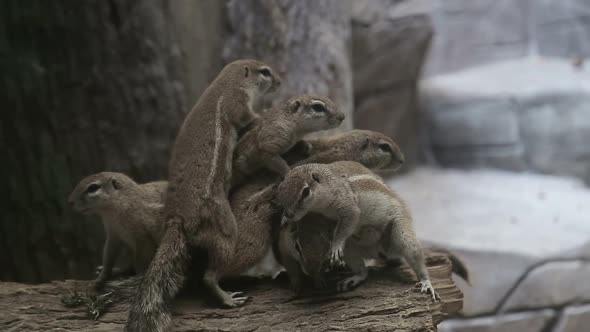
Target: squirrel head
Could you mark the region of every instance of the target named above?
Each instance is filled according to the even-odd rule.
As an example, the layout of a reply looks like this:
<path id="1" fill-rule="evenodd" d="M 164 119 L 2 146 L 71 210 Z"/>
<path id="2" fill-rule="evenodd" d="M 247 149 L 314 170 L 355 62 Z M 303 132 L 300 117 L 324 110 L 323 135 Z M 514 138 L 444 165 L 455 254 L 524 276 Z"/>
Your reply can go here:
<path id="1" fill-rule="evenodd" d="M 282 224 L 291 221 L 297 221 L 307 214 L 314 204 L 314 194 L 321 181 L 321 175 L 313 169 L 319 164 L 308 164 L 296 167 L 289 172 L 285 178 L 279 185 L 275 201 L 279 206 L 283 208 Z"/>
<path id="2" fill-rule="evenodd" d="M 276 74 L 270 66 L 260 61 L 248 59 L 234 61 L 226 65 L 226 67 L 221 71 L 231 71 L 233 76 L 239 76 L 239 87 L 256 97 L 260 97 L 272 92 L 276 91 L 281 84 L 281 80 L 277 73 Z"/>
<path id="3" fill-rule="evenodd" d="M 286 116 L 294 119 L 297 131 L 303 134 L 309 133 L 322 130 L 332 129 L 338 127 L 346 117 L 329 98 L 315 95 L 306 94 L 290 98 L 281 104 L 280 109 L 276 112 L 282 112 Z"/>
<path id="4" fill-rule="evenodd" d="M 398 145 L 390 138 L 378 132 L 363 130 L 355 130 L 349 135 L 358 149 L 358 151 L 353 158 L 358 158 L 356 161 L 362 164 L 369 169 L 378 170 L 388 170 L 393 171 L 397 170 L 403 165 L 405 158 Z"/>
<path id="5" fill-rule="evenodd" d="M 121 173 L 109 172 L 102 172 L 91 175 L 81 180 L 69 196 L 68 201 L 76 211 L 86 214 L 99 213 L 104 208 L 108 207 L 119 199 L 119 193 L 132 185 L 137 185 L 134 181 L 127 176 Z"/>

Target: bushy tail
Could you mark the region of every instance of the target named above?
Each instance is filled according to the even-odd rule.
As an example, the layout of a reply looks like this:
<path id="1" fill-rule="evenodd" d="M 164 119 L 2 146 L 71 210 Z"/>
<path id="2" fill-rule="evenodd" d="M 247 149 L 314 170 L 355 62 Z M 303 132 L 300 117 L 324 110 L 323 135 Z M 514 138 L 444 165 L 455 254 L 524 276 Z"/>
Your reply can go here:
<path id="1" fill-rule="evenodd" d="M 123 279 L 110 281 L 105 284 L 104 291 L 112 294 L 112 298 L 117 302 L 125 303 L 131 301 L 137 294 L 140 285 L 143 279 L 143 275 L 139 275 Z"/>
<path id="2" fill-rule="evenodd" d="M 446 254 L 452 264 L 452 272 L 459 276 L 468 284 L 470 284 L 469 275 L 469 271 L 467 267 L 461 259 L 452 252 L 450 250 L 432 245 L 427 246 L 427 248 L 432 251 Z"/>
<path id="3" fill-rule="evenodd" d="M 452 264 L 452 271 L 459 276 L 469 284 L 470 284 L 469 276 L 469 272 L 465 264 L 454 254 L 450 252 L 448 252 L 448 257 Z"/>
<path id="4" fill-rule="evenodd" d="M 169 220 L 169 225 L 154 258 L 151 263 L 142 280 L 137 293 L 133 298 L 125 331 L 130 332 L 163 332 L 170 323 L 170 315 L 167 304 L 173 299 L 183 285 L 190 260 L 186 237 L 179 222 Z"/>

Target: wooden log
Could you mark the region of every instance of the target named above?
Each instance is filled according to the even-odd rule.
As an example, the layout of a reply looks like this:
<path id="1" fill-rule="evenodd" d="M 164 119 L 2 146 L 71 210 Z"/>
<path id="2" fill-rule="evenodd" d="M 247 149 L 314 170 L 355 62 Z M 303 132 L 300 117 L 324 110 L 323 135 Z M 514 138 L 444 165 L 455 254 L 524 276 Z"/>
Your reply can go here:
<path id="1" fill-rule="evenodd" d="M 427 264 L 434 286 L 442 298 L 442 302 L 432 303 L 429 296 L 422 294 L 414 287 L 415 277 L 406 264 L 399 268 L 371 269 L 368 281 L 353 291 L 339 294 L 302 297 L 296 298 L 284 282 L 259 282 L 243 290 L 254 299 L 245 306 L 235 309 L 219 309 L 209 300 L 185 294 L 174 303 L 173 316 L 173 331 L 390 331 L 436 331 L 436 327 L 444 318 L 461 310 L 464 296 L 451 279 L 451 263 L 444 253 L 427 253 Z M 31 285 L 8 282 L 0 283 L 0 331 L 99 331 L 104 332 L 121 331 L 127 316 L 127 305 L 122 303 L 116 304 L 109 308 L 107 313 L 95 320 L 87 318 L 85 308 L 65 308 L 60 299 L 74 290 L 86 291 L 92 287 L 90 281 L 68 280 L 36 285 Z"/>

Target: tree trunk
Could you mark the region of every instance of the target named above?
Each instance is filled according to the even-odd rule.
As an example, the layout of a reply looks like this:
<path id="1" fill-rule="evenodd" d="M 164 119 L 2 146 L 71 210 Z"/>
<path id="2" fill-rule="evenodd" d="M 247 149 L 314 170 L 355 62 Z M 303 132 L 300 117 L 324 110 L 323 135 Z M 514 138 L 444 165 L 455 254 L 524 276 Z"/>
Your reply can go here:
<path id="1" fill-rule="evenodd" d="M 208 79 L 207 75 L 187 83 L 184 56 L 193 54 L 177 41 L 175 20 L 171 19 L 173 13 L 179 13 L 183 3 L 176 2 L 173 7 L 166 1 L 65 0 L 59 1 L 11 0 L 0 3 L 1 90 L 3 94 L 2 126 L 0 130 L 3 174 L 3 191 L 8 194 L 2 201 L 0 227 L 0 279 L 36 282 L 69 277 L 88 277 L 100 261 L 103 233 L 100 223 L 73 213 L 66 204 L 67 195 L 81 178 L 92 173 L 107 170 L 124 172 L 141 181 L 165 178 L 171 143 L 181 122 L 194 100 L 187 101 L 186 95 L 194 97 Z M 184 2 L 187 6 L 212 6 L 216 1 Z M 199 68 L 187 66 L 192 73 Z M 190 38 L 185 36 L 183 43 L 188 43 Z M 191 92 L 184 91 L 189 83 Z"/>
<path id="2" fill-rule="evenodd" d="M 223 56 L 226 61 L 247 57 L 259 59 L 274 67 L 284 79 L 278 99 L 304 93 L 314 93 L 327 96 L 339 105 L 347 117 L 339 129 L 352 129 L 353 115 L 352 71 L 350 57 L 351 32 L 349 2 L 338 0 L 229 0 L 227 6 L 228 22 L 230 30 L 224 49 Z"/>
<path id="3" fill-rule="evenodd" d="M 253 297 L 252 301 L 242 308 L 232 309 L 219 309 L 210 303 L 188 298 L 180 299 L 174 304 L 173 331 L 408 331 L 436 331 L 436 325 L 448 315 L 456 314 L 462 307 L 462 295 L 451 279 L 451 264 L 444 254 L 427 255 L 427 263 L 434 286 L 442 298 L 442 302 L 432 303 L 429 296 L 421 294 L 413 287 L 412 275 L 407 266 L 393 270 L 371 271 L 367 282 L 352 292 L 330 295 L 295 298 L 282 282 L 263 282 L 246 289 L 240 286 L 238 290 L 245 290 L 246 294 Z M 96 321 L 86 318 L 86 308 L 67 309 L 60 302 L 61 296 L 69 294 L 73 290 L 83 291 L 89 287 L 89 282 L 71 281 L 32 286 L 12 283 L 0 283 L 0 330 L 39 331 L 55 330 L 66 331 L 121 331 L 127 315 L 127 306 L 120 304 L 110 307 L 106 314 Z"/>

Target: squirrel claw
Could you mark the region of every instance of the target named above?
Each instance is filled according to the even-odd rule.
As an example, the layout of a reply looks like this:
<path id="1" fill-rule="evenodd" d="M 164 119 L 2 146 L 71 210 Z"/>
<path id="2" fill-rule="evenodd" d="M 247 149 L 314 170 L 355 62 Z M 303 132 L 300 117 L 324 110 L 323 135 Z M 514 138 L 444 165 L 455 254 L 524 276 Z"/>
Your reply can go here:
<path id="1" fill-rule="evenodd" d="M 336 250 L 331 253 L 326 265 L 324 272 L 329 272 L 337 270 L 340 270 L 346 267 L 346 263 L 343 258 L 343 254 L 342 250 L 338 249 L 339 250 Z"/>
<path id="2" fill-rule="evenodd" d="M 418 282 L 415 287 L 420 287 L 420 292 L 423 294 L 431 294 L 433 303 L 434 302 L 438 301 L 442 301 L 439 295 L 434 289 L 429 279 L 424 281 Z"/>
<path id="3" fill-rule="evenodd" d="M 225 307 L 230 308 L 234 308 L 239 307 L 244 305 L 249 301 L 251 300 L 251 297 L 245 296 L 239 296 L 243 294 L 242 292 L 234 292 L 229 294 L 228 293 L 228 297 L 224 299 L 223 304 Z"/>

